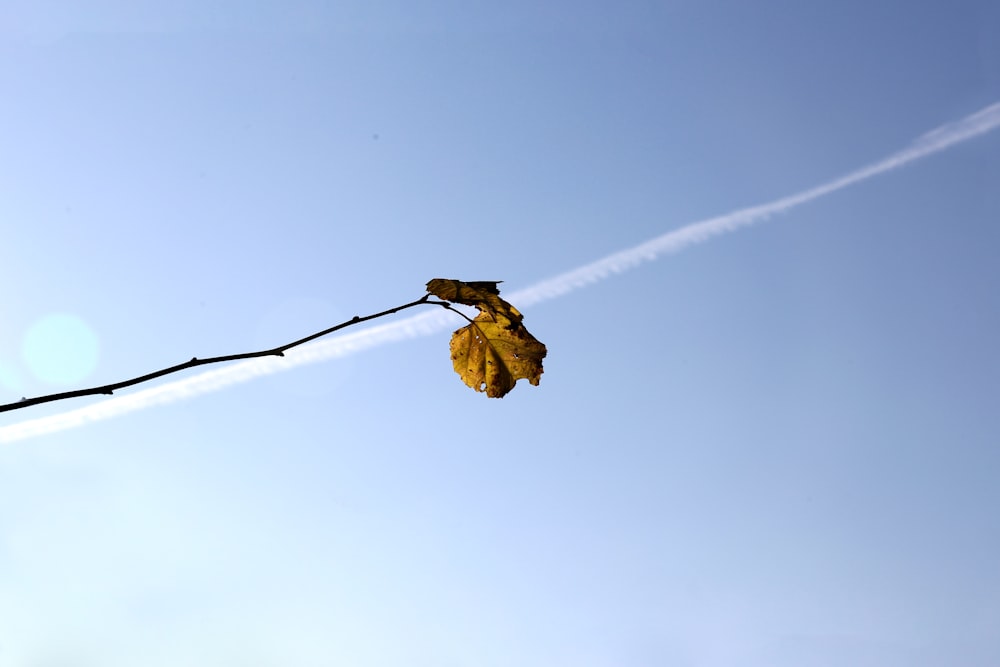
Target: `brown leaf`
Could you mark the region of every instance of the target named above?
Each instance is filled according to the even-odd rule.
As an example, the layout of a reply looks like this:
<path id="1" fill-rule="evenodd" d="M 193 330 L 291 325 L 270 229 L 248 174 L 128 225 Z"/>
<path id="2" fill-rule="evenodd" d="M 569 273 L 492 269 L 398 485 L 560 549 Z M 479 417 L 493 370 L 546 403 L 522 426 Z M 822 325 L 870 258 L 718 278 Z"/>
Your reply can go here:
<path id="1" fill-rule="evenodd" d="M 499 295 L 499 290 L 497 286 L 501 281 L 476 281 L 466 282 L 450 279 L 433 279 L 427 283 L 427 291 L 442 299 L 467 305 L 475 305 L 482 300 L 484 294 Z"/>
<path id="2" fill-rule="evenodd" d="M 499 297 L 497 282 L 466 282 L 444 279 L 434 279 L 427 284 L 428 292 L 444 300 L 476 307 L 481 312 L 470 324 L 454 332 L 450 345 L 452 360 L 456 371 L 467 385 L 480 392 L 485 391 L 488 397 L 502 397 L 512 389 L 518 380 L 524 378 L 537 387 L 543 370 L 542 361 L 546 354 L 546 347 L 523 326 L 521 313 L 509 303 Z"/>
<path id="3" fill-rule="evenodd" d="M 497 286 L 501 281 L 491 281 L 465 282 L 449 279 L 433 279 L 427 283 L 427 291 L 432 294 L 444 300 L 476 307 L 481 311 L 487 311 L 493 313 L 509 311 L 520 320 L 521 314 L 508 303 L 499 297 L 499 290 Z"/>

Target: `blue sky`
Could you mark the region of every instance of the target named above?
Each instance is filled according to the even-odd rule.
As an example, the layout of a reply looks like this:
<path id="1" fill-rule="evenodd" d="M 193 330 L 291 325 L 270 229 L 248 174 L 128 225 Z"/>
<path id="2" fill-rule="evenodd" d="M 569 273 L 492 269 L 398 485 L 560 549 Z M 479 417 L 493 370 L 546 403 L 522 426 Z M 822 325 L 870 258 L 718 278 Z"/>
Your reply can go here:
<path id="1" fill-rule="evenodd" d="M 550 349 L 540 387 L 521 384 L 502 401 L 469 391 L 452 371 L 444 329 L 46 435 L 0 443 L 0 665 L 31 667 L 157 665 L 360 665 L 993 666 L 1000 660 L 1000 490 L 999 264 L 1000 133 L 992 131 L 772 217 L 521 310 L 527 326 Z M 417 298 L 431 277 L 502 281 L 510 294 L 686 225 L 800 193 L 904 150 L 923 134 L 1000 101 L 1000 12 L 993 2 L 841 2 L 824 8 L 791 2 L 453 3 L 104 3 L 6 2 L 0 13 L 0 274 L 0 401 L 113 382 L 185 360 L 270 347 Z M 0 431 L 23 422 L 128 398 L 89 397 L 1 414 Z"/>

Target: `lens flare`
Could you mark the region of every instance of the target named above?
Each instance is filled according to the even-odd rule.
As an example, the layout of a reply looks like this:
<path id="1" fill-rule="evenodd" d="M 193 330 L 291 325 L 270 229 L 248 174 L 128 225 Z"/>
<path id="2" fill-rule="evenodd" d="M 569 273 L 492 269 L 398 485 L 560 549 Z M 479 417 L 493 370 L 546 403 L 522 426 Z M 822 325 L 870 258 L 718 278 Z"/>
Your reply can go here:
<path id="1" fill-rule="evenodd" d="M 98 336 L 80 317 L 63 313 L 53 313 L 43 317 L 30 326 L 23 339 L 22 356 L 27 367 L 36 378 L 48 383 L 58 385 L 72 385 L 82 380 L 92 373 L 97 365 L 99 354 Z"/>

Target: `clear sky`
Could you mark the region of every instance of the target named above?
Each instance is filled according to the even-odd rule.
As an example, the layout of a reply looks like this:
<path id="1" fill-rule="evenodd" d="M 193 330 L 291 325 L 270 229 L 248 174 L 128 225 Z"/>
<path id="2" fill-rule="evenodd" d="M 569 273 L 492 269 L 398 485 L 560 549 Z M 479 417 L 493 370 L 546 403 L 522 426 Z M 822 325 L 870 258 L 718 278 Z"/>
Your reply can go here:
<path id="1" fill-rule="evenodd" d="M 983 133 L 732 232 L 611 274 L 554 298 L 535 299 L 540 282 L 697 222 L 805 192 L 907 149 L 923 134 L 1000 102 L 1000 7 L 991 0 L 807 3 L 795 1 L 557 2 L 7 2 L 0 17 L 0 403 L 121 380 L 189 359 L 273 347 L 343 321 L 414 300 L 432 277 L 503 281 L 504 294 L 524 296 L 525 325 L 549 347 L 542 381 L 495 401 L 466 388 L 451 368 L 447 337 L 460 320 L 317 362 L 47 434 L 0 441 L 0 667 L 570 666 L 789 667 L 995 667 L 1000 655 L 1000 131 Z M 113 398 L 91 397 L 0 413 L 0 435 L 27 421 L 129 399 L 140 386 Z"/>

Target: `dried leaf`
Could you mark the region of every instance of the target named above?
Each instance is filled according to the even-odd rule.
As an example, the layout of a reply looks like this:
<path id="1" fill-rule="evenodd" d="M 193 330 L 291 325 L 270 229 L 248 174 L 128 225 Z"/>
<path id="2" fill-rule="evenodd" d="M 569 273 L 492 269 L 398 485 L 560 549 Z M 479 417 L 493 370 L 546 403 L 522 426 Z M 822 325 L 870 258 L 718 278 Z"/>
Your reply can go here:
<path id="1" fill-rule="evenodd" d="M 476 307 L 481 311 L 498 312 L 511 311 L 519 319 L 522 315 L 508 303 L 499 297 L 499 290 L 497 286 L 501 281 L 491 281 L 463 282 L 458 280 L 446 279 L 433 279 L 427 283 L 427 291 L 432 294 L 444 300 Z"/>
<path id="2" fill-rule="evenodd" d="M 496 282 L 467 282 L 445 279 L 434 279 L 427 283 L 427 291 L 444 300 L 476 307 L 481 312 L 470 324 L 454 332 L 450 345 L 452 360 L 456 371 L 467 385 L 480 392 L 485 391 L 489 397 L 502 397 L 512 389 L 518 380 L 524 378 L 537 387 L 543 370 L 542 361 L 546 354 L 546 348 L 522 324 L 523 317 L 519 311 L 500 297 Z"/>

